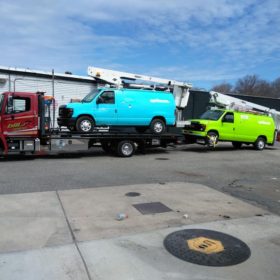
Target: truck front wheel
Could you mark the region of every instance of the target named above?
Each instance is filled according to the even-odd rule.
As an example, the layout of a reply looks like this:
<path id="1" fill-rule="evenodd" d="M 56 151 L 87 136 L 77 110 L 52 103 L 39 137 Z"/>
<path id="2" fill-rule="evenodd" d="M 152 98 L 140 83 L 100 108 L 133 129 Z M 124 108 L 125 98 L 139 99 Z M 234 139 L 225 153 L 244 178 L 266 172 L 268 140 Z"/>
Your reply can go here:
<path id="1" fill-rule="evenodd" d="M 89 133 L 93 131 L 94 125 L 94 123 L 93 119 L 87 116 L 83 116 L 79 117 L 76 123 L 76 130 L 79 132 L 85 133 Z"/>

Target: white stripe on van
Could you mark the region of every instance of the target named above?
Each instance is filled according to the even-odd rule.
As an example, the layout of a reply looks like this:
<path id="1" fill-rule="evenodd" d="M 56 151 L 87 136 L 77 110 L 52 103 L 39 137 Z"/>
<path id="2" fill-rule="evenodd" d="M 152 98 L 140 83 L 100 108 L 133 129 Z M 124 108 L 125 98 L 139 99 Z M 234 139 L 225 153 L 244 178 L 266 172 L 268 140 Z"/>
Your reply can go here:
<path id="1" fill-rule="evenodd" d="M 153 103 L 170 103 L 170 101 L 169 100 L 155 99 L 150 99 L 150 102 Z"/>

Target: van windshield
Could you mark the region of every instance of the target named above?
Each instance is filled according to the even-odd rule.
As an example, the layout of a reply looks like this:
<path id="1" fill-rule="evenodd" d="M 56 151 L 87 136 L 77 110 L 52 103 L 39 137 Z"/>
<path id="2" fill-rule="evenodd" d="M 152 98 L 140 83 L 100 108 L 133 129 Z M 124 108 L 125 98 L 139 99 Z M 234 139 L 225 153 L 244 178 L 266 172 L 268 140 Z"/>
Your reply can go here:
<path id="1" fill-rule="evenodd" d="M 0 94 L 0 111 L 1 113 L 3 103 L 4 101 L 4 94 Z"/>
<path id="2" fill-rule="evenodd" d="M 102 89 L 95 89 L 97 88 L 94 89 L 80 101 L 83 102 L 88 103 L 90 102 L 98 95 L 101 90 Z"/>
<path id="3" fill-rule="evenodd" d="M 207 111 L 201 115 L 200 119 L 208 120 L 212 120 L 216 121 L 217 120 L 223 115 L 224 111 L 220 110 L 209 110 Z"/>

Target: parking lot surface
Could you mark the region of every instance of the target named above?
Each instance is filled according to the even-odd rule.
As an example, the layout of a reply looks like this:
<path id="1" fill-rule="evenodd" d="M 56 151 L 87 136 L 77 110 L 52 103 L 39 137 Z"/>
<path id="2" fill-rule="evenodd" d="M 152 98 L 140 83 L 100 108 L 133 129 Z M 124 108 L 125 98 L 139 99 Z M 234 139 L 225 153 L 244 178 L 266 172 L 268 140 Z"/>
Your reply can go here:
<path id="1" fill-rule="evenodd" d="M 269 147 L 263 151 L 255 151 L 250 145 L 235 151 L 230 144 L 219 144 L 214 152 L 207 150 L 204 146 L 190 145 L 148 150 L 146 154 L 137 154 L 130 158 L 120 158 L 105 154 L 101 149 L 92 149 L 90 153 L 81 153 L 35 157 L 31 156 L 23 157 L 14 157 L 0 160 L 0 194 L 6 194 L 74 189 L 91 188 L 140 184 L 176 182 L 190 182 L 202 184 L 237 197 L 280 215 L 280 143 L 273 147 Z"/>

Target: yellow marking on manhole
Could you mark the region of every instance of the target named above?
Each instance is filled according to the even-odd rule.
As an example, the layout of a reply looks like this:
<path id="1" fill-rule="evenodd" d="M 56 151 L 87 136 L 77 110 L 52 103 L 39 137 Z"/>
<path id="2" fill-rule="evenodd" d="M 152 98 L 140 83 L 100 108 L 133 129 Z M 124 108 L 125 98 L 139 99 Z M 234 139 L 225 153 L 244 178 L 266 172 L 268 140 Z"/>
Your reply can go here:
<path id="1" fill-rule="evenodd" d="M 199 237 L 191 239 L 185 241 L 187 242 L 189 248 L 192 250 L 198 251 L 203 253 L 208 254 L 218 253 L 224 251 L 224 247 L 222 243 L 218 240 L 202 237 Z"/>

